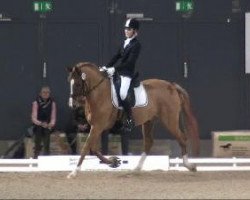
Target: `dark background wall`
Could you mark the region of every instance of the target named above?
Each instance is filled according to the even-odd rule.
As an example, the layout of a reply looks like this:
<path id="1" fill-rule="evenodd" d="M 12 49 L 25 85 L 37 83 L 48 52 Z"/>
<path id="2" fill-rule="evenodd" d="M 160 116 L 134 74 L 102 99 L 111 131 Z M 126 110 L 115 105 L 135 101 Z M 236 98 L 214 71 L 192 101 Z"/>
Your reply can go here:
<path id="1" fill-rule="evenodd" d="M 205 139 L 210 138 L 210 132 L 214 130 L 248 129 L 250 125 L 249 78 L 244 72 L 245 49 L 244 34 L 245 12 L 250 11 L 250 2 L 246 0 L 216 0 L 202 1 L 194 0 L 194 10 L 188 18 L 175 10 L 175 0 L 52 0 L 53 6 L 52 12 L 40 14 L 33 11 L 33 0 L 0 0 L 0 31 L 0 92 L 1 96 L 0 113 L 1 126 L 0 133 L 0 139 L 16 139 L 22 135 L 30 125 L 31 104 L 43 84 L 47 84 L 51 87 L 58 106 L 58 119 L 57 128 L 63 130 L 68 118 L 69 110 L 67 106 L 69 87 L 66 80 L 67 74 L 65 68 L 81 61 L 89 61 L 104 66 L 117 49 L 123 39 L 123 26 L 127 13 L 143 13 L 144 17 L 141 22 L 140 38 L 143 48 L 137 65 L 141 75 L 141 79 L 152 78 L 158 78 L 177 82 L 187 89 L 191 97 L 194 110 L 199 122 L 201 137 Z M 162 138 L 169 137 L 161 127 L 156 129 L 156 138 Z M 132 134 L 133 139 L 142 136 L 139 134 Z M 46 66 L 46 77 L 42 76 L 44 67 Z M 8 17 L 12 21 L 5 21 Z M 184 74 L 186 68 L 188 73 Z"/>

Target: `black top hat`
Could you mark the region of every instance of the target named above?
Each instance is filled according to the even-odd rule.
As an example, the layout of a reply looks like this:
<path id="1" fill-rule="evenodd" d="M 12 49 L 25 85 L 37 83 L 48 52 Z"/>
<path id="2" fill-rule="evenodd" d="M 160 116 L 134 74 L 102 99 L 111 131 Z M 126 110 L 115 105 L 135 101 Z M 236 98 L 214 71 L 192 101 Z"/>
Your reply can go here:
<path id="1" fill-rule="evenodd" d="M 139 21 L 134 18 L 131 18 L 127 19 L 127 20 L 125 24 L 125 28 L 131 28 L 137 30 L 139 29 Z"/>

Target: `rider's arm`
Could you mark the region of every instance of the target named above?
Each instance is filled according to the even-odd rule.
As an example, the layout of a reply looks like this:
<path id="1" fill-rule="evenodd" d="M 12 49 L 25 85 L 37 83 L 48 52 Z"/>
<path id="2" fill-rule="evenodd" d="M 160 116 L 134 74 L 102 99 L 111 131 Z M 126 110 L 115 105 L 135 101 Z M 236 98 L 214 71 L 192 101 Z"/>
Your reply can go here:
<path id="1" fill-rule="evenodd" d="M 123 62 L 120 64 L 113 67 L 117 68 L 125 68 L 129 66 L 135 65 L 135 63 L 139 55 L 141 47 L 140 43 L 138 43 L 133 47 L 131 48 L 128 58 Z"/>
<path id="2" fill-rule="evenodd" d="M 121 49 L 120 47 L 116 54 L 112 57 L 111 61 L 105 66 L 107 67 L 113 67 L 113 66 L 121 57 Z"/>

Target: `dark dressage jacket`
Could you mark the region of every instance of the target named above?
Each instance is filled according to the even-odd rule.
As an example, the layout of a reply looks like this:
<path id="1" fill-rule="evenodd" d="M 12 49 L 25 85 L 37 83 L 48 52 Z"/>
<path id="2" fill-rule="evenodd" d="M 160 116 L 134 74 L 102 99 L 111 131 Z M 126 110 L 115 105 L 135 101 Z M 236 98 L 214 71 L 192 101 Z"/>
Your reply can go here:
<path id="1" fill-rule="evenodd" d="M 135 64 L 140 52 L 141 46 L 140 42 L 138 41 L 136 37 L 135 36 L 125 48 L 123 48 L 123 43 L 122 45 L 119 49 L 118 51 L 111 60 L 106 66 L 107 67 L 115 67 L 115 69 L 118 73 L 120 75 L 126 76 L 133 77 L 133 76 L 135 72 Z"/>

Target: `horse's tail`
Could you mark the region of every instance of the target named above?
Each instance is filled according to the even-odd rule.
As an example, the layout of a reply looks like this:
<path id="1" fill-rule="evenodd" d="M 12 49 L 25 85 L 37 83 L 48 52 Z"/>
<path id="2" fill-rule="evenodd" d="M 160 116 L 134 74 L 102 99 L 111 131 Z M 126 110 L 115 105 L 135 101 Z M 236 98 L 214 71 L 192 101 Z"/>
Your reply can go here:
<path id="1" fill-rule="evenodd" d="M 189 96 L 186 90 L 179 85 L 175 83 L 173 83 L 176 88 L 178 93 L 181 100 L 182 105 L 182 109 L 184 112 L 184 127 L 185 131 L 190 139 L 192 140 L 190 140 L 192 147 L 192 155 L 195 156 L 199 156 L 200 150 L 200 141 L 198 128 L 198 124 L 196 119 L 192 111 L 190 100 Z"/>

